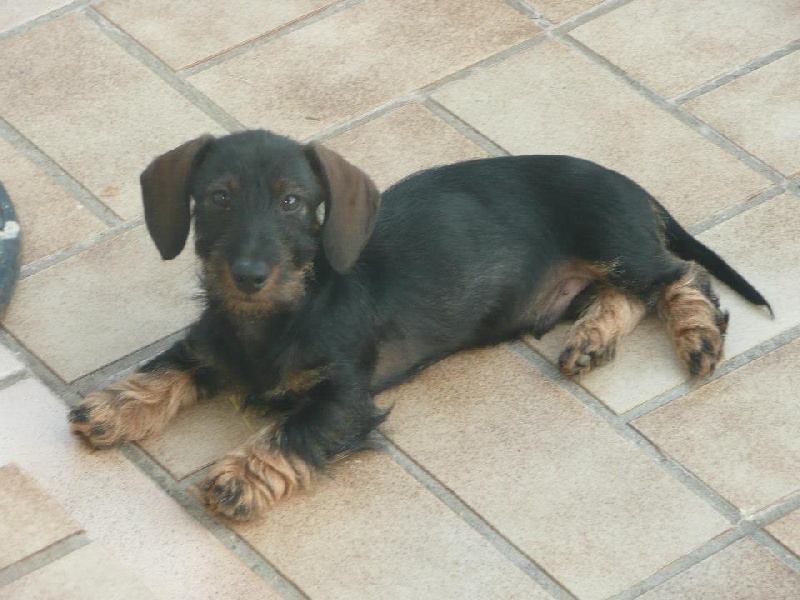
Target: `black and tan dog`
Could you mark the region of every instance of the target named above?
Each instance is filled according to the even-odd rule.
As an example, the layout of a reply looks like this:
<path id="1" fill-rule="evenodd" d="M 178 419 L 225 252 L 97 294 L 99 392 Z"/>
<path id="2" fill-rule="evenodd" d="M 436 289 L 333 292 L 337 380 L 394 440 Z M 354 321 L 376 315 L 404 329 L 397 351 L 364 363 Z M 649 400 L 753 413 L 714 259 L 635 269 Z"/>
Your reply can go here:
<path id="1" fill-rule="evenodd" d="M 214 511 L 240 520 L 259 516 L 274 502 L 309 484 L 313 472 L 333 457 L 359 449 L 386 415 L 374 405 L 372 395 L 459 349 L 494 344 L 528 331 L 541 336 L 563 318 L 577 318 L 559 362 L 565 375 L 585 372 L 613 358 L 616 344 L 652 309 L 663 317 L 679 358 L 694 377 L 710 375 L 721 358 L 728 319 L 711 287 L 709 271 L 754 304 L 769 306 L 764 298 L 718 256 L 691 237 L 647 192 L 626 177 L 584 160 L 560 156 L 518 156 L 471 161 L 425 171 L 399 182 L 381 196 L 368 176 L 323 145 L 302 145 L 266 131 L 247 131 L 220 138 L 203 136 L 156 158 L 141 176 L 147 227 L 164 260 L 179 255 L 189 235 L 193 198 L 197 252 L 200 259 L 207 308 L 184 339 L 115 386 L 91 395 L 69 414 L 73 431 L 99 447 L 142 438 L 163 428 L 179 410 L 216 393 L 239 394 L 268 415 L 270 424 L 210 468 L 203 488 L 207 505 Z"/>

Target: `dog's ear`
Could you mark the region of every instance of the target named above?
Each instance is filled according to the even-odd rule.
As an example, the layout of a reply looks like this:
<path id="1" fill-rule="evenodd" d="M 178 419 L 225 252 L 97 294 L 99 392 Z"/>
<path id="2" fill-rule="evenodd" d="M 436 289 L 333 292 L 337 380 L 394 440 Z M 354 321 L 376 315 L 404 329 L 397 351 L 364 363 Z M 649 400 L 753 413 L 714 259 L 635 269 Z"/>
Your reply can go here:
<path id="1" fill-rule="evenodd" d="M 193 172 L 199 161 L 201 154 L 215 138 L 210 135 L 204 135 L 180 146 L 154 159 L 139 177 L 143 197 L 145 221 L 151 237 L 164 260 L 174 259 L 180 253 L 185 245 L 190 229 L 190 186 Z"/>
<path id="2" fill-rule="evenodd" d="M 338 154 L 317 143 L 312 143 L 306 146 L 306 155 L 326 190 L 325 220 L 322 236 L 324 251 L 331 266 L 339 273 L 345 273 L 353 266 L 372 233 L 381 199 L 378 189 L 369 177 L 362 171 L 348 162 Z"/>

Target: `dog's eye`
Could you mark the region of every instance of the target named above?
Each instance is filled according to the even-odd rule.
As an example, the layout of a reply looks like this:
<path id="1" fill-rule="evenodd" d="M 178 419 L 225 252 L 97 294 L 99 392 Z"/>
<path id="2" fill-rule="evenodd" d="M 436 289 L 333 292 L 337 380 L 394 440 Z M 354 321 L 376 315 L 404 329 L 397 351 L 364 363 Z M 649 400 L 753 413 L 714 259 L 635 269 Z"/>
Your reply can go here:
<path id="1" fill-rule="evenodd" d="M 230 201 L 228 193 L 222 190 L 213 192 L 211 197 L 214 204 L 222 208 L 230 208 Z"/>
<path id="2" fill-rule="evenodd" d="M 289 213 L 293 212 L 297 210 L 301 207 L 301 203 L 296 195 L 291 194 L 284 197 L 281 201 L 280 205 L 282 210 Z"/>

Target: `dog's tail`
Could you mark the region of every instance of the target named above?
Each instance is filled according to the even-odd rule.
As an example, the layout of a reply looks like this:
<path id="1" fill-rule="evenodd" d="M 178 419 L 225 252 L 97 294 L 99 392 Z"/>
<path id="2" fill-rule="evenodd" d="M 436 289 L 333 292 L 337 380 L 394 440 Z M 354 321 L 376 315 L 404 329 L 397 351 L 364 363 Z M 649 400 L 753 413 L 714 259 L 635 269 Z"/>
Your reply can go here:
<path id="1" fill-rule="evenodd" d="M 665 233 L 668 249 L 684 260 L 692 260 L 706 268 L 709 272 L 744 298 L 753 304 L 766 307 L 774 319 L 774 313 L 772 307 L 764 297 L 742 276 L 713 251 L 697 240 L 682 227 L 659 203 L 654 202 L 665 225 Z"/>

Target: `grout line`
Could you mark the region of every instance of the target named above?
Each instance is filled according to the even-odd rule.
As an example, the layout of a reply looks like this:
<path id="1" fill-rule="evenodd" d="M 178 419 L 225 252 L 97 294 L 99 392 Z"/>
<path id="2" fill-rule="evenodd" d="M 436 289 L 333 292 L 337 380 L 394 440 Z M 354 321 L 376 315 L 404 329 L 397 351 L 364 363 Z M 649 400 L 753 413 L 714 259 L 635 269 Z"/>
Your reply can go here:
<path id="1" fill-rule="evenodd" d="M 353 6 L 364 3 L 365 0 L 344 0 L 325 8 L 297 18 L 289 23 L 267 32 L 259 36 L 222 51 L 215 55 L 189 66 L 176 71 L 176 76 L 182 80 L 186 79 L 262 46 L 272 41 L 309 26 L 328 17 L 332 16 Z"/>
<path id="2" fill-rule="evenodd" d="M 65 403 L 73 405 L 81 399 L 63 380 L 31 351 L 20 342 L 9 332 L 4 327 L 0 327 L 0 343 L 8 348 L 17 355 L 17 358 L 23 362 L 30 373 L 47 387 L 57 396 L 61 398 Z"/>
<path id="3" fill-rule="evenodd" d="M 609 598 L 608 600 L 633 600 L 661 585 L 676 576 L 684 572 L 745 537 L 751 532 L 752 526 L 746 522 L 725 532 L 680 558 L 624 591 Z"/>
<path id="4" fill-rule="evenodd" d="M 2 391 L 29 377 L 30 373 L 24 368 L 21 368 L 20 370 L 10 374 L 0 379 L 0 391 Z"/>
<path id="5" fill-rule="evenodd" d="M 576 597 L 532 559 L 488 523 L 453 492 L 444 486 L 385 435 L 380 433 L 381 445 L 388 456 L 404 469 L 453 512 L 496 548 L 499 552 L 554 597 L 560 600 L 575 600 Z"/>
<path id="6" fill-rule="evenodd" d="M 290 600 L 299 600 L 308 598 L 291 580 L 284 575 L 263 556 L 256 551 L 244 540 L 219 520 L 211 516 L 204 507 L 189 491 L 184 489 L 157 463 L 138 446 L 131 444 L 125 444 L 119 447 L 123 455 L 161 488 L 171 499 L 175 501 L 204 528 L 235 555 L 240 562 L 264 580 L 284 597 Z"/>
<path id="7" fill-rule="evenodd" d="M 696 132 L 774 183 L 785 185 L 787 181 L 786 177 L 715 130 L 698 118 L 680 106 L 676 106 L 639 81 L 630 76 L 626 72 L 571 36 L 566 35 L 557 37 L 560 42 L 578 52 L 588 59 L 609 71 L 642 95 L 673 116 Z"/>
<path id="8" fill-rule="evenodd" d="M 112 227 L 122 223 L 122 219 L 111 209 L 95 197 L 93 193 L 84 186 L 31 141 L 4 119 L 0 118 L 0 137 L 9 143 L 16 150 L 22 154 L 72 197 L 108 227 Z"/>
<path id="9" fill-rule="evenodd" d="M 574 29 L 590 21 L 603 16 L 608 13 L 630 3 L 634 0 L 607 0 L 607 1 L 597 4 L 583 12 L 568 19 L 557 25 L 554 29 L 553 34 L 562 34 Z"/>
<path id="10" fill-rule="evenodd" d="M 90 541 L 84 532 L 77 532 L 59 541 L 0 570 L 0 589 L 40 569 L 89 544 Z"/>
<path id="11" fill-rule="evenodd" d="M 453 113 L 437 101 L 429 97 L 422 102 L 422 105 L 459 132 L 465 137 L 483 149 L 491 156 L 510 156 L 509 152 Z"/>
<path id="12" fill-rule="evenodd" d="M 412 92 L 407 94 L 395 97 L 388 101 L 378 105 L 370 109 L 366 112 L 342 122 L 336 123 L 325 128 L 301 140 L 300 143 L 307 143 L 313 141 L 325 141 L 372 121 L 395 110 L 414 102 L 418 96 L 417 92 Z"/>
<path id="13" fill-rule="evenodd" d="M 20 270 L 20 280 L 25 279 L 46 269 L 61 263 L 80 254 L 130 231 L 143 223 L 143 217 L 140 216 L 87 237 L 67 249 L 41 258 L 24 265 Z"/>
<path id="14" fill-rule="evenodd" d="M 8 38 L 22 34 L 42 24 L 59 18 L 65 15 L 76 11 L 88 5 L 93 0 L 78 0 L 47 13 L 36 18 L 25 22 L 4 32 L 0 33 L 0 42 Z"/>
<path id="15" fill-rule="evenodd" d="M 760 511 L 747 518 L 762 528 L 775 522 L 783 518 L 796 510 L 800 509 L 800 490 L 797 490 L 790 494 L 774 505 Z"/>
<path id="16" fill-rule="evenodd" d="M 724 85 L 780 59 L 792 53 L 800 48 L 800 38 L 782 47 L 769 53 L 756 58 L 719 76 L 675 97 L 669 101 L 676 105 L 681 105 L 702 95 Z"/>
<path id="17" fill-rule="evenodd" d="M 547 32 L 551 31 L 555 27 L 554 23 L 545 17 L 534 7 L 524 0 L 506 0 L 506 3 L 522 14 L 528 17 L 538 26 Z"/>
<path id="18" fill-rule="evenodd" d="M 748 199 L 743 202 L 739 203 L 695 224 L 687 229 L 694 237 L 730 219 L 772 199 L 787 191 L 787 187 L 783 185 L 774 185 Z"/>
<path id="19" fill-rule="evenodd" d="M 87 7 L 83 13 L 88 18 L 95 23 L 102 32 L 130 55 L 169 85 L 178 93 L 223 128 L 228 131 L 236 131 L 244 129 L 243 125 L 193 86 L 179 78 L 175 74 L 167 65 L 145 47 L 101 14 L 91 7 Z"/>
<path id="20" fill-rule="evenodd" d="M 754 532 L 752 537 L 763 546 L 767 548 L 772 554 L 788 567 L 796 573 L 800 574 L 800 558 L 772 535 L 763 529 L 759 529 Z"/>
<path id="21" fill-rule="evenodd" d="M 619 415 L 619 419 L 626 423 L 630 423 L 682 397 L 693 390 L 711 383 L 734 371 L 746 366 L 779 348 L 784 346 L 800 338 L 800 325 L 796 325 L 755 346 L 750 348 L 731 358 L 724 361 L 711 377 L 703 381 L 700 386 L 687 381 Z"/>
<path id="22" fill-rule="evenodd" d="M 605 421 L 613 429 L 624 438 L 636 446 L 645 455 L 657 463 L 681 483 L 732 523 L 740 522 L 742 516 L 741 511 L 680 463 L 663 452 L 645 436 L 574 381 L 564 378 L 552 364 L 521 341 L 514 341 L 505 346 L 530 363 L 538 372 L 570 394 L 588 410 Z"/>

